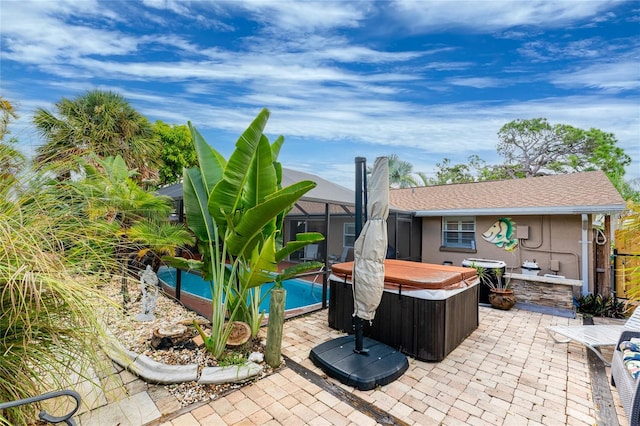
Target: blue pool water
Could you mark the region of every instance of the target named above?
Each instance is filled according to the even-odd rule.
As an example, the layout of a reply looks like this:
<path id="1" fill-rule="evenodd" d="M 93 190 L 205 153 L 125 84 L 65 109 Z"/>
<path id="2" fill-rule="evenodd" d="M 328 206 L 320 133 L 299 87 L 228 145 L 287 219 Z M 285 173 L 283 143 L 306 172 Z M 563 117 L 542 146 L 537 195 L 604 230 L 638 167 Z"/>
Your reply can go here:
<path id="1" fill-rule="evenodd" d="M 307 281 L 298 279 L 292 279 L 283 282 L 283 286 L 286 291 L 285 310 L 300 308 L 320 303 L 322 302 L 322 283 L 311 283 Z M 181 279 L 181 292 L 186 292 L 206 299 L 211 300 L 212 296 L 210 285 L 197 274 L 187 272 L 183 271 Z M 176 270 L 173 268 L 161 267 L 158 273 L 158 278 L 175 289 L 176 281 Z M 264 311 L 269 312 L 269 294 L 260 305 L 260 312 Z M 275 285 L 272 283 L 266 283 L 261 288 L 261 296 Z M 327 301 L 328 299 L 328 288 L 327 290 Z"/>

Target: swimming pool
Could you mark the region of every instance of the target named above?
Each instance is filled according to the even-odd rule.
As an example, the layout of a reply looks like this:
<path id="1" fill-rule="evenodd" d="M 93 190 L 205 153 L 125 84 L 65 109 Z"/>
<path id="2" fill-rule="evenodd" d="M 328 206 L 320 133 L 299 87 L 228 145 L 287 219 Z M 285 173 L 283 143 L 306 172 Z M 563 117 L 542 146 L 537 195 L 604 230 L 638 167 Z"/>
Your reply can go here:
<path id="1" fill-rule="evenodd" d="M 283 286 L 286 291 L 285 310 L 290 310 L 314 306 L 322 303 L 322 282 L 314 283 L 299 279 L 292 279 L 283 282 Z M 185 292 L 200 299 L 204 299 L 210 301 L 212 297 L 210 285 L 198 274 L 182 271 L 181 280 L 181 301 Z M 162 266 L 158 272 L 157 276 L 162 282 L 175 291 L 177 273 L 175 269 Z M 260 312 L 264 311 L 269 313 L 270 294 L 265 297 L 260 306 Z M 272 283 L 266 283 L 261 288 L 261 295 L 263 295 L 275 285 Z M 329 300 L 327 291 L 327 302 Z"/>

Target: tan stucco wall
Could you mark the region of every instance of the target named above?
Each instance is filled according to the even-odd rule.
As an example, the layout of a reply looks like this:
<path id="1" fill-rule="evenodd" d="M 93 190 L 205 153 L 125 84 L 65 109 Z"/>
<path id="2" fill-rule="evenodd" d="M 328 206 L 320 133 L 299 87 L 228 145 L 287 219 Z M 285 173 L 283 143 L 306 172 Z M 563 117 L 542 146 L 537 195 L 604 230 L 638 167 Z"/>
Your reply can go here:
<path id="1" fill-rule="evenodd" d="M 516 226 L 528 226 L 529 234 L 529 240 L 520 240 L 516 250 L 509 252 L 484 240 L 481 235 L 498 219 L 504 216 L 476 216 L 476 252 L 444 251 L 441 248 L 441 217 L 431 217 L 423 218 L 422 262 L 441 264 L 448 261 L 455 265 L 460 265 L 464 259 L 473 257 L 505 261 L 508 271 L 519 272 L 523 261 L 535 259 L 541 269 L 539 275 L 550 274 L 564 275 L 567 279 L 582 279 L 581 262 L 582 252 L 581 239 L 582 215 L 559 215 L 555 216 L 510 216 Z M 551 260 L 559 261 L 560 270 L 556 272 L 551 271 Z M 592 244 L 588 244 L 589 262 L 592 261 Z M 592 233 L 589 226 L 588 242 L 592 240 Z M 593 288 L 592 277 L 589 277 L 589 287 Z"/>

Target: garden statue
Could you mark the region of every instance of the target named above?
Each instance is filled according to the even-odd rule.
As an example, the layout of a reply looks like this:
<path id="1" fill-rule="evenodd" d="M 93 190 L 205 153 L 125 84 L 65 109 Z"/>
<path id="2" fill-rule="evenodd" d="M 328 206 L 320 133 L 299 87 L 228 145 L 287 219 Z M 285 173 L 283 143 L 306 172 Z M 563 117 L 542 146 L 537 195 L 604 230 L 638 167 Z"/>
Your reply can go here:
<path id="1" fill-rule="evenodd" d="M 134 317 L 136 321 L 153 321 L 155 318 L 152 311 L 155 309 L 159 291 L 158 286 L 158 280 L 157 276 L 153 271 L 150 265 L 147 265 L 145 270 L 141 274 L 140 279 L 142 295 L 142 312 Z"/>

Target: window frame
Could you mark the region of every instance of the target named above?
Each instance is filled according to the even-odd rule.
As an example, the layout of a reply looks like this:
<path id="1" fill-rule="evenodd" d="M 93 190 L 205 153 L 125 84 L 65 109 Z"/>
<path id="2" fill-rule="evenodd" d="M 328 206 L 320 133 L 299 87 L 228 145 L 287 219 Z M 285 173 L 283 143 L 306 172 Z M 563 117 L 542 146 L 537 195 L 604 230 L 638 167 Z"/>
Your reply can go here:
<path id="1" fill-rule="evenodd" d="M 343 225 L 343 247 L 349 247 L 353 248 L 355 244 L 356 236 L 355 222 L 345 222 Z M 347 243 L 347 242 L 347 237 L 352 237 L 350 238 L 354 241 L 350 244 Z M 347 232 L 348 228 L 348 227 L 352 227 L 352 233 Z"/>
<path id="2" fill-rule="evenodd" d="M 452 216 L 448 217 L 442 217 L 441 228 L 441 250 L 450 251 L 459 251 L 476 252 L 476 244 L 477 222 L 475 216 Z M 470 225 L 473 229 L 464 229 Z M 455 225 L 455 229 L 451 229 L 451 225 Z"/>

